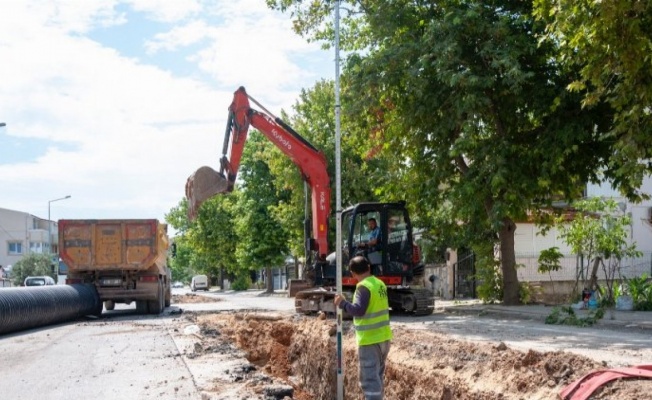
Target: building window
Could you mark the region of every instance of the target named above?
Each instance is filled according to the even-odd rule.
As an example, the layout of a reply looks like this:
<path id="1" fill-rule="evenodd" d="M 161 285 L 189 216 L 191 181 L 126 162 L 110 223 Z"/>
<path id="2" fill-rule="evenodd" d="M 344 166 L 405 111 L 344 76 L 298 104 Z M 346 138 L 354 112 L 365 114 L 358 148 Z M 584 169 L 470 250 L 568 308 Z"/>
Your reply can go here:
<path id="1" fill-rule="evenodd" d="M 22 242 L 8 242 L 8 254 L 11 255 L 18 255 L 23 254 Z"/>
<path id="2" fill-rule="evenodd" d="M 44 254 L 47 247 L 47 244 L 45 244 L 41 242 L 30 242 L 30 253 L 33 253 Z"/>

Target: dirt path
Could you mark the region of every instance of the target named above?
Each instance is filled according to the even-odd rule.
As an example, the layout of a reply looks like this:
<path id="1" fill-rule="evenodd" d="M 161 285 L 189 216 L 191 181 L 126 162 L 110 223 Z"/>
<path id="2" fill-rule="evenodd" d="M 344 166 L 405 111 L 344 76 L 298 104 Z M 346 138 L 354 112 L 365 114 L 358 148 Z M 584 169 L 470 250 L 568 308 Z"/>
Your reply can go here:
<path id="1" fill-rule="evenodd" d="M 269 313 L 240 313 L 189 314 L 178 320 L 180 326 L 195 326 L 198 331 L 192 336 L 195 344 L 187 346 L 186 356 L 193 360 L 209 359 L 226 364 L 221 366 L 221 371 L 209 373 L 208 384 L 203 385 L 204 397 L 208 399 L 248 398 L 255 399 L 309 399 L 332 400 L 335 392 L 334 343 L 335 324 L 333 320 Z M 473 342 L 419 327 L 398 324 L 393 327 L 395 336 L 389 356 L 386 377 L 386 398 L 394 400 L 469 399 L 554 399 L 567 384 L 594 370 L 611 366 L 608 361 L 600 362 L 585 356 L 559 351 L 516 350 L 500 342 Z M 344 340 L 345 374 L 345 391 L 347 399 L 359 399 L 361 395 L 357 382 L 357 355 L 350 323 L 345 321 Z M 625 380 L 608 385 L 591 399 L 643 399 L 652 391 L 652 382 Z"/>

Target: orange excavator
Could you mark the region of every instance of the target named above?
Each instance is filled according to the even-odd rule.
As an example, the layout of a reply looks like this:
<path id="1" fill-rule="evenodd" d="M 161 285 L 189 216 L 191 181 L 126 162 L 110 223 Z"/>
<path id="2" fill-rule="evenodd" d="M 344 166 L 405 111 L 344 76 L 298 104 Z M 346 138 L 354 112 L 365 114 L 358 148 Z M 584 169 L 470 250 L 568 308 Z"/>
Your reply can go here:
<path id="1" fill-rule="evenodd" d="M 329 254 L 328 237 L 328 222 L 330 214 L 330 180 L 327 170 L 327 162 L 323 153 L 316 148 L 279 118 L 268 111 L 247 93 L 243 86 L 234 93 L 234 98 L 230 106 L 219 172 L 208 166 L 202 166 L 188 178 L 185 189 L 189 205 L 188 212 L 191 219 L 195 217 L 202 203 L 214 195 L 233 191 L 249 128 L 256 128 L 281 150 L 299 169 L 304 180 L 311 189 L 312 220 L 310 229 L 306 229 L 306 245 L 310 259 L 305 261 L 302 279 L 290 281 L 290 293 L 295 295 L 296 312 L 307 313 L 322 312 L 335 313 L 334 299 L 336 282 L 336 267 L 335 252 Z M 424 268 L 420 261 L 419 248 L 414 244 L 412 226 L 404 202 L 386 203 L 367 202 L 350 207 L 342 212 L 342 264 L 347 265 L 350 257 L 361 254 L 367 257 L 372 265 L 372 272 L 387 285 L 391 310 L 417 315 L 430 315 L 434 309 L 434 295 L 423 283 Z M 367 222 L 374 218 L 381 230 L 379 243 L 372 247 L 364 245 L 369 236 Z M 347 270 L 342 270 L 342 291 L 353 293 L 356 282 Z M 262 111 L 251 108 L 250 102 L 256 104 Z"/>

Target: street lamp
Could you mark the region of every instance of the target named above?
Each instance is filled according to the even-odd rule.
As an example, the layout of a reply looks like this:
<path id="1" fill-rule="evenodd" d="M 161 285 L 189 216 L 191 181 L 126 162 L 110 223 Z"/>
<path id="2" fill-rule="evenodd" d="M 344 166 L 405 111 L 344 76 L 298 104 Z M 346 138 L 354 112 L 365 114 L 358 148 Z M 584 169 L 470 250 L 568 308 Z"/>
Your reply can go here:
<path id="1" fill-rule="evenodd" d="M 48 250 L 49 254 L 52 254 L 52 242 L 51 237 L 52 239 L 51 228 L 52 226 L 50 218 L 50 211 L 51 207 L 50 206 L 52 202 L 54 202 L 71 198 L 71 195 L 67 195 L 67 196 L 48 201 L 48 246 L 49 246 Z"/>

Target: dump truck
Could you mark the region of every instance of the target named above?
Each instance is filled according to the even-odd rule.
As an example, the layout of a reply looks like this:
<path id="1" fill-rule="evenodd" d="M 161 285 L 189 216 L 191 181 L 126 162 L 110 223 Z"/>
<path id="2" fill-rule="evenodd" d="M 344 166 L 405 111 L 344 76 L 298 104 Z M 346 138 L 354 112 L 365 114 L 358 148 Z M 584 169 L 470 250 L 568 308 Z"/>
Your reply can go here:
<path id="1" fill-rule="evenodd" d="M 106 310 L 113 310 L 116 303 L 130 304 L 135 301 L 138 314 L 160 314 L 171 302 L 171 274 L 167 264 L 167 255 L 169 244 L 166 225 L 155 219 L 93 219 L 91 220 L 58 220 L 60 258 L 68 267 L 66 284 L 78 284 L 85 283 L 94 285 Z"/>

